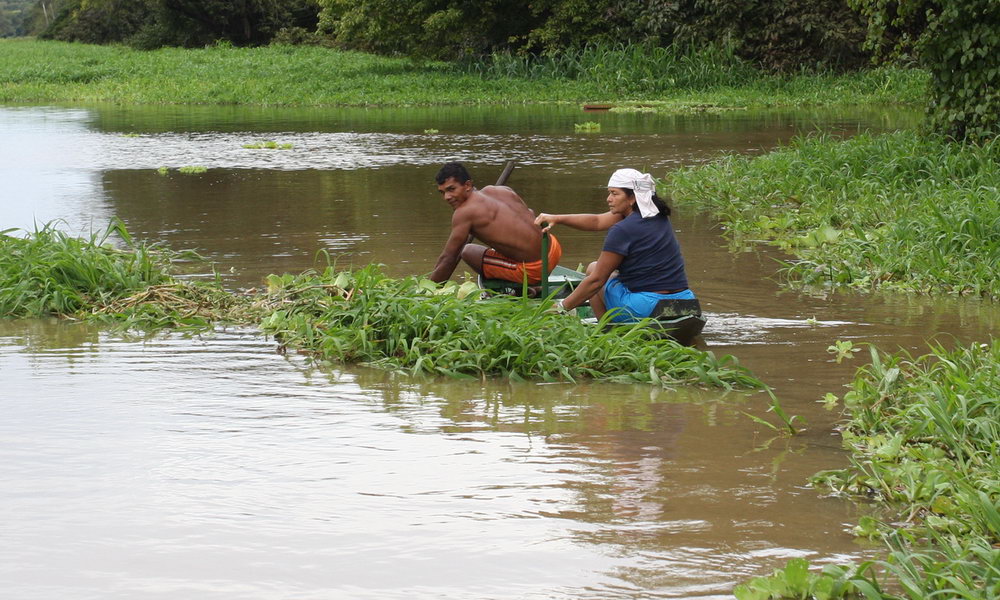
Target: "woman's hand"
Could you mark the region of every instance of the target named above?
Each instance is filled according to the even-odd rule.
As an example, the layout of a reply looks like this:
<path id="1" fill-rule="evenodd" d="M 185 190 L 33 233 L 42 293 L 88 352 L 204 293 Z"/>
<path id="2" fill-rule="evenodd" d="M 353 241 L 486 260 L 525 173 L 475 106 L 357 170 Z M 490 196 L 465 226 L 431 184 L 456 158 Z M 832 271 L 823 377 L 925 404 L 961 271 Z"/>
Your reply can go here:
<path id="1" fill-rule="evenodd" d="M 534 223 L 537 225 L 542 227 L 542 232 L 548 232 L 552 227 L 554 225 L 559 222 L 560 215 L 556 215 L 545 213 L 540 213 L 535 219 Z"/>

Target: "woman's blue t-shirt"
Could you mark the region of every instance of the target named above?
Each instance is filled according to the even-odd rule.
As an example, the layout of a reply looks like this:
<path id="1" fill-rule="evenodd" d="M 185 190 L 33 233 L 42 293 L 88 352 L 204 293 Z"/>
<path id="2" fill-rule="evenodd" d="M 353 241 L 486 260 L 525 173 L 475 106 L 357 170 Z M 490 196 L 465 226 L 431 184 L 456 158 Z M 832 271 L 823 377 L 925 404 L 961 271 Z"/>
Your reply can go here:
<path id="1" fill-rule="evenodd" d="M 674 290 L 688 287 L 681 250 L 668 217 L 662 213 L 644 220 L 637 210 L 608 230 L 603 249 L 623 256 L 618 275 L 621 282 L 632 292 Z"/>

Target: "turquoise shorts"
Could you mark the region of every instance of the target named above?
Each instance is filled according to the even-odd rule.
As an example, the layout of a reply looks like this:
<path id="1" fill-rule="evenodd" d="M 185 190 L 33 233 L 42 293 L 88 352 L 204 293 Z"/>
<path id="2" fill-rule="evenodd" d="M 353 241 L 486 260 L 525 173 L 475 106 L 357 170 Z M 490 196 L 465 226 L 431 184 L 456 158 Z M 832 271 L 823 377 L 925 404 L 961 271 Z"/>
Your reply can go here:
<path id="1" fill-rule="evenodd" d="M 609 280 L 604 286 L 604 298 L 606 307 L 609 312 L 615 309 L 611 316 L 610 321 L 618 323 L 625 323 L 634 322 L 650 316 L 660 300 L 667 299 L 693 299 L 697 298 L 689 288 L 673 294 L 662 294 L 654 292 L 631 292 L 616 277 Z"/>

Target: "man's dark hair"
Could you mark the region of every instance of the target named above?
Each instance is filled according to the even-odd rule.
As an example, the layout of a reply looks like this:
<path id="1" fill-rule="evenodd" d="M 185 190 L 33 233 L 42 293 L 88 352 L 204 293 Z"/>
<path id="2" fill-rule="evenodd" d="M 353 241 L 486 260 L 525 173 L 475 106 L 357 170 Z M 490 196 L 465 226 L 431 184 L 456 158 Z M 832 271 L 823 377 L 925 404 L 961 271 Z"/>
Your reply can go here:
<path id="1" fill-rule="evenodd" d="M 450 178 L 454 178 L 458 183 L 463 184 L 472 178 L 464 166 L 464 165 L 458 162 L 450 162 L 443 165 L 437 174 L 435 178 L 438 185 L 444 184 Z"/>

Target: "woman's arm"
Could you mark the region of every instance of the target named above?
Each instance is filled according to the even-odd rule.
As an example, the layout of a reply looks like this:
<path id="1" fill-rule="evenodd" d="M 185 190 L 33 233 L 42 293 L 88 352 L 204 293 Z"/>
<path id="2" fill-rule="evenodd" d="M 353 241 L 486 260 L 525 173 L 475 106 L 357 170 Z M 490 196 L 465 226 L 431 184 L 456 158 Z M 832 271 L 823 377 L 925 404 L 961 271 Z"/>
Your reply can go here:
<path id="1" fill-rule="evenodd" d="M 598 214 L 552 214 L 542 213 L 537 216 L 535 220 L 535 224 L 541 226 L 546 223 L 543 227 L 543 231 L 548 231 L 553 225 L 558 224 L 565 225 L 575 229 L 587 231 L 603 231 L 608 229 L 617 222 L 621 221 L 623 217 L 610 212 Z"/>
<path id="2" fill-rule="evenodd" d="M 622 255 L 603 250 L 594 266 L 573 292 L 562 301 L 562 309 L 571 310 L 581 305 L 602 289 L 609 278 L 619 267 L 624 257 Z"/>

